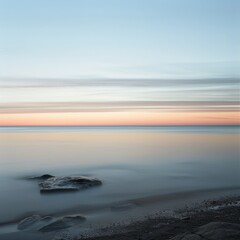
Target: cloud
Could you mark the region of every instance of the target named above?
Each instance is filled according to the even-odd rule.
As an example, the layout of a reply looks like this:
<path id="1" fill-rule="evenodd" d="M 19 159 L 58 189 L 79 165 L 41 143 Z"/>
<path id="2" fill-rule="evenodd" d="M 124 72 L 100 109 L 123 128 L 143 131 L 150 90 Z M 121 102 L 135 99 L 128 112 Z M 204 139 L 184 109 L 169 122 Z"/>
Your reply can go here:
<path id="1" fill-rule="evenodd" d="M 101 79 L 103 78 L 95 79 L 75 79 L 67 78 L 63 79 L 59 78 L 60 79 L 50 78 L 0 78 L 0 88 L 27 88 L 29 87 L 31 88 L 38 87 L 36 88 L 45 87 L 43 88 L 50 87 L 97 87 L 101 86 L 116 87 L 165 87 L 195 86 L 197 85 L 204 86 L 233 85 L 240 84 L 240 78 L 218 78 L 186 79 L 140 79 L 139 78 L 129 79 L 125 78 L 121 79 Z"/>
<path id="2" fill-rule="evenodd" d="M 155 101 L 115 101 L 117 102 L 111 101 L 113 102 L 53 102 L 41 103 L 37 102 L 33 103 L 22 103 L 0 104 L 0 114 L 19 113 L 47 113 L 70 112 L 106 112 L 133 111 L 145 110 L 147 111 L 151 110 L 156 111 L 167 111 L 176 112 L 180 111 L 189 112 L 230 112 L 238 112 L 239 108 L 239 103 L 236 101 L 222 101 L 224 102 L 216 101 Z"/>
<path id="3" fill-rule="evenodd" d="M 190 112 L 239 112 L 239 88 L 240 80 L 236 78 L 191 79 L 93 79 L 39 79 L 35 78 L 27 79 L 0 79 L 0 114 L 17 113 L 48 113 L 71 112 L 104 112 L 137 111 L 141 110 L 148 111 L 166 111 L 177 112 L 181 111 Z"/>

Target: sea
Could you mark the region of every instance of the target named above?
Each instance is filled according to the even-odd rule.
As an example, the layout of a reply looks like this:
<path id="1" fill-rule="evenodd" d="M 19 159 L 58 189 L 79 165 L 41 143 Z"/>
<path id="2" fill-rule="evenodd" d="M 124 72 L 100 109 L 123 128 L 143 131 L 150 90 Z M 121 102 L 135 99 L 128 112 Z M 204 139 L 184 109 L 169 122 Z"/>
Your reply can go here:
<path id="1" fill-rule="evenodd" d="M 43 216 L 64 216 L 74 214 L 79 214 L 87 218 L 82 228 L 95 228 L 114 223 L 129 222 L 146 217 L 161 211 L 166 212 L 176 208 L 199 202 L 211 198 L 240 194 L 240 126 L 152 126 L 80 127 L 48 127 L 0 127 L 0 238 L 18 232 L 17 223 L 23 218 L 36 214 Z M 99 178 L 103 185 L 76 192 L 45 194 L 40 194 L 38 183 L 28 178 L 49 174 L 56 176 L 89 176 Z"/>

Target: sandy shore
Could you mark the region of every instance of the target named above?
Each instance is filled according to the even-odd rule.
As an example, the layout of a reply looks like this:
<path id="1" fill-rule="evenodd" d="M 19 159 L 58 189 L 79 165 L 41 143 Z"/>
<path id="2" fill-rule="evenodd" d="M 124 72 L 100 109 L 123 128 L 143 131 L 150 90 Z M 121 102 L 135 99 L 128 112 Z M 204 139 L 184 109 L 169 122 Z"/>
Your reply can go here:
<path id="1" fill-rule="evenodd" d="M 126 226 L 115 225 L 102 229 L 94 236 L 77 238 L 80 240 L 86 239 L 91 240 L 135 240 L 154 240 L 181 239 L 197 240 L 204 239 L 224 240 L 233 239 L 240 240 L 240 195 L 235 197 L 205 201 L 198 206 L 190 208 L 186 208 L 175 211 L 168 216 L 164 216 L 164 213 L 159 213 L 144 220 L 139 222 L 135 222 Z M 218 237 L 206 238 L 203 236 L 193 235 L 193 233 L 200 227 L 210 223 L 215 223 L 215 231 L 221 231 Z M 239 232 L 232 233 L 231 237 L 223 235 L 230 232 L 232 228 L 238 228 Z M 191 232 L 192 238 L 187 235 Z M 210 224 L 208 228 L 214 227 Z M 188 236 L 184 239 L 184 235 Z M 225 223 L 231 223 L 229 225 Z M 238 223 L 239 225 L 233 225 Z"/>

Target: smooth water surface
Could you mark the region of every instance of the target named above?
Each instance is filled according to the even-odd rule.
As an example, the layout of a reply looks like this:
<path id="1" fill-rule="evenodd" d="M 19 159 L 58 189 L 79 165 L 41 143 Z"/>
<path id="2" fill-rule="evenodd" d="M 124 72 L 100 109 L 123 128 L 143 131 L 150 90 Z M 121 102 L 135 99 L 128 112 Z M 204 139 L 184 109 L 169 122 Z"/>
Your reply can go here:
<path id="1" fill-rule="evenodd" d="M 182 192 L 203 191 L 206 195 L 218 189 L 226 192 L 232 189 L 233 193 L 240 187 L 240 176 L 239 127 L 107 127 L 98 127 L 94 128 L 82 127 L 48 127 L 10 128 L 0 127 L 0 223 L 7 222 L 35 213 L 39 213 L 43 215 L 60 214 L 77 211 L 88 217 L 88 221 L 93 223 L 108 219 L 120 220 L 118 211 L 110 211 L 111 207 L 121 201 L 144 198 L 151 199 L 151 196 L 164 196 L 171 193 L 171 203 L 178 199 L 178 194 Z M 46 173 L 58 176 L 79 175 L 95 176 L 103 181 L 103 186 L 74 193 L 45 195 L 40 194 L 37 182 L 24 179 L 27 177 L 41 175 Z M 151 213 L 150 209 L 138 207 L 137 215 Z M 158 203 L 166 208 L 170 206 L 167 200 Z M 122 218 L 128 218 L 126 214 L 122 214 Z M 132 216 L 137 213 L 133 211 Z M 132 211 L 128 210 L 128 214 Z"/>

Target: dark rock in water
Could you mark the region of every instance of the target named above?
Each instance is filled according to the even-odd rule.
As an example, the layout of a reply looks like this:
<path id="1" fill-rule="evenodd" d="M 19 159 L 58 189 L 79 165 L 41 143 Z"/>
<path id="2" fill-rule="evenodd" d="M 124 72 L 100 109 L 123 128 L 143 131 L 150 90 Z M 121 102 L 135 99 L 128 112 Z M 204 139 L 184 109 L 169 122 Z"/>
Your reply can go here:
<path id="1" fill-rule="evenodd" d="M 60 219 L 41 228 L 39 231 L 44 232 L 48 232 L 60 230 L 65 229 L 71 227 L 71 224 L 66 223 L 63 219 Z"/>
<path id="2" fill-rule="evenodd" d="M 40 175 L 39 179 L 45 180 L 50 178 L 55 177 L 49 174 L 45 174 L 41 176 Z"/>
<path id="3" fill-rule="evenodd" d="M 35 215 L 28 217 L 24 219 L 19 222 L 18 227 L 19 230 L 23 230 L 28 229 L 28 228 L 33 226 L 35 224 L 40 221 L 41 217 L 38 215 Z"/>
<path id="4" fill-rule="evenodd" d="M 46 180 L 50 178 L 55 177 L 49 174 L 43 174 L 45 175 L 38 176 L 30 177 L 30 179 L 42 180 Z"/>
<path id="5" fill-rule="evenodd" d="M 202 240 L 206 239 L 217 240 L 239 240 L 240 238 L 240 224 L 236 224 L 221 222 L 212 222 L 198 228 L 196 231 L 189 233 L 181 234 L 171 239 L 174 240 Z"/>
<path id="6" fill-rule="evenodd" d="M 67 216 L 63 218 L 63 221 L 73 224 L 76 224 L 81 223 L 86 220 L 86 218 L 82 216 Z"/>
<path id="7" fill-rule="evenodd" d="M 47 224 L 51 221 L 53 220 L 53 218 L 49 216 L 42 217 L 39 215 L 35 215 L 28 217 L 20 221 L 18 225 L 18 229 L 21 230 L 26 230 L 28 229 L 41 227 Z"/>
<path id="8" fill-rule="evenodd" d="M 64 191 L 76 191 L 94 186 L 100 185 L 103 183 L 98 179 L 89 177 L 85 177 L 81 176 L 79 177 L 51 177 L 47 179 L 40 183 L 39 182 L 40 190 L 43 193 L 55 192 Z"/>
<path id="9" fill-rule="evenodd" d="M 42 217 L 40 221 L 43 222 L 48 222 L 53 220 L 53 217 L 49 216 L 44 216 L 46 217 Z"/>
<path id="10" fill-rule="evenodd" d="M 39 231 L 44 232 L 50 232 L 64 229 L 69 228 L 73 226 L 75 226 L 81 223 L 86 220 L 86 218 L 82 216 L 66 216 L 51 223 L 45 226 L 40 229 L 39 230 Z"/>
<path id="11" fill-rule="evenodd" d="M 82 216 L 78 215 L 72 216 L 67 216 L 60 218 L 55 218 L 50 216 L 46 216 L 42 217 L 39 215 L 35 215 L 28 217 L 19 222 L 18 227 L 19 230 L 37 230 L 43 232 L 48 232 L 55 231 L 67 228 L 81 224 L 82 222 L 86 220 L 86 218 Z"/>

